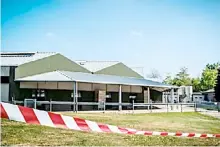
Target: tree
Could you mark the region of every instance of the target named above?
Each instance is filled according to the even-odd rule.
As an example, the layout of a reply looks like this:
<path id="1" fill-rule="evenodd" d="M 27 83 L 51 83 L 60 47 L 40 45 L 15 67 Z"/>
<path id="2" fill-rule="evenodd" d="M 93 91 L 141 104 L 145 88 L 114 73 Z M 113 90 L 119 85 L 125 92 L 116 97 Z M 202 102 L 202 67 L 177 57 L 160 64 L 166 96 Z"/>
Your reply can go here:
<path id="1" fill-rule="evenodd" d="M 163 83 L 173 85 L 173 80 L 171 75 L 169 74 L 168 73 L 166 77 L 163 82 Z"/>
<path id="2" fill-rule="evenodd" d="M 216 62 L 218 63 L 208 64 L 207 63 L 206 68 L 212 70 L 217 70 L 218 68 L 219 66 L 220 68 L 220 62 Z"/>
<path id="3" fill-rule="evenodd" d="M 147 75 L 147 78 L 158 79 L 162 78 L 161 77 L 161 76 L 158 71 L 154 69 L 155 70 L 152 70 L 150 74 Z"/>
<path id="4" fill-rule="evenodd" d="M 184 68 L 181 68 L 179 73 L 177 74 L 176 75 L 176 76 L 173 80 L 173 85 L 181 86 L 185 85 L 183 86 L 188 86 L 192 85 L 191 81 L 191 77 L 190 79 L 188 72 L 187 74 L 188 70 L 186 67 L 182 67 Z"/>
<path id="5" fill-rule="evenodd" d="M 220 112 L 220 67 L 218 70 L 218 74 L 216 82 L 215 91 L 215 98 L 218 103 L 217 105 L 218 107 L 218 112 Z"/>
<path id="6" fill-rule="evenodd" d="M 216 63 L 212 64 L 207 64 L 205 68 L 202 73 L 201 82 L 201 90 L 205 91 L 211 89 L 213 89 L 215 87 L 217 75 L 217 70 L 219 66 L 219 63 Z"/>
<path id="7" fill-rule="evenodd" d="M 178 74 L 177 73 L 173 79 L 170 74 L 168 74 L 163 82 L 167 84 L 169 84 L 179 86 L 188 86 L 192 85 L 192 82 L 190 76 L 189 78 L 188 69 L 184 67 L 182 68 L 181 68 L 179 73 Z"/>
<path id="8" fill-rule="evenodd" d="M 201 78 L 197 77 L 198 78 L 191 78 L 189 74 L 188 73 L 188 69 L 185 67 L 181 68 L 179 73 L 174 76 L 176 77 L 170 77 L 172 76 L 168 75 L 167 76 L 163 82 L 167 84 L 169 84 L 179 86 L 193 86 L 193 91 L 197 92 L 201 91 L 205 91 L 211 89 L 212 89 L 215 87 L 217 75 L 217 70 L 220 66 L 220 62 L 212 64 L 208 64 L 206 65 L 204 70 L 203 70 Z"/>
<path id="9" fill-rule="evenodd" d="M 200 78 L 198 77 L 196 78 L 192 78 L 191 82 L 192 80 L 193 91 L 196 92 L 202 91 L 201 90 Z"/>

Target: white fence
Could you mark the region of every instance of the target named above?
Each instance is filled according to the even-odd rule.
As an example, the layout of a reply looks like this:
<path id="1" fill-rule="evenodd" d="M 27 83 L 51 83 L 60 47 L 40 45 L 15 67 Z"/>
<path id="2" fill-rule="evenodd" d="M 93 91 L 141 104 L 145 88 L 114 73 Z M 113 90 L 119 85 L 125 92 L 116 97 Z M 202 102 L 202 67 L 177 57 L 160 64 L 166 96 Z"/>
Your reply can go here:
<path id="1" fill-rule="evenodd" d="M 18 104 L 23 105 L 29 107 L 36 108 L 39 106 L 43 105 L 47 105 L 48 111 L 56 111 L 52 109 L 54 105 L 58 105 L 60 106 L 67 107 L 67 106 L 72 108 L 71 111 L 76 112 L 80 111 L 78 109 L 79 106 L 102 106 L 101 109 L 96 109 L 96 110 L 105 112 L 110 110 L 106 110 L 106 107 L 109 106 L 115 106 L 118 110 L 119 106 L 125 107 L 127 108 L 122 110 L 132 110 L 133 112 L 136 110 L 141 110 L 151 112 L 186 112 L 190 111 L 190 112 L 194 111 L 198 111 L 196 103 L 115 103 L 105 102 L 101 103 L 95 102 L 79 102 L 61 101 L 37 101 L 34 99 L 26 99 L 23 101 L 13 101 L 14 104 Z M 93 111 L 95 110 L 91 110 L 89 111 Z"/>

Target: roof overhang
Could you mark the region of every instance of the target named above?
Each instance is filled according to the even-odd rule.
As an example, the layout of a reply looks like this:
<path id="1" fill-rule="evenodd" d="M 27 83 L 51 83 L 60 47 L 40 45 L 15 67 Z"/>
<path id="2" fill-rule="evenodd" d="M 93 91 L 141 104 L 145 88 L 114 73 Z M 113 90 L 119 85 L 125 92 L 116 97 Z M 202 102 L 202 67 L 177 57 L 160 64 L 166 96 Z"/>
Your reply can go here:
<path id="1" fill-rule="evenodd" d="M 178 88 L 177 86 L 169 85 L 162 83 L 144 79 L 140 78 L 135 78 L 116 76 L 106 75 L 94 74 L 78 72 L 60 71 L 52 71 L 54 72 L 50 72 L 36 75 L 15 79 L 15 81 L 24 82 L 72 82 L 77 81 L 75 82 L 92 83 L 102 84 L 123 85 L 141 86 L 146 87 L 152 87 L 152 89 L 160 89 L 160 91 L 165 91 L 163 90 L 174 88 Z"/>

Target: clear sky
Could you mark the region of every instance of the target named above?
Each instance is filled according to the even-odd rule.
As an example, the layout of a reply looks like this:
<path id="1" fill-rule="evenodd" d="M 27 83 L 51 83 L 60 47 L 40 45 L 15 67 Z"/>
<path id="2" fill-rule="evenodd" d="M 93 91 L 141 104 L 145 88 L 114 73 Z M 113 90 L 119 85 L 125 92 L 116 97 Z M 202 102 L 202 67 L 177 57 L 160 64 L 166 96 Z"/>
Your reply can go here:
<path id="1" fill-rule="evenodd" d="M 2 17 L 1 21 L 2 33 L 2 51 L 53 51 L 58 52 L 74 60 L 112 60 L 121 61 L 130 66 L 140 66 L 144 68 L 146 74 L 155 69 L 159 71 L 163 77 L 168 73 L 174 74 L 183 66 L 188 67 L 189 73 L 193 76 L 199 75 L 206 64 L 220 61 L 220 0 L 18 0 L 2 0 Z"/>

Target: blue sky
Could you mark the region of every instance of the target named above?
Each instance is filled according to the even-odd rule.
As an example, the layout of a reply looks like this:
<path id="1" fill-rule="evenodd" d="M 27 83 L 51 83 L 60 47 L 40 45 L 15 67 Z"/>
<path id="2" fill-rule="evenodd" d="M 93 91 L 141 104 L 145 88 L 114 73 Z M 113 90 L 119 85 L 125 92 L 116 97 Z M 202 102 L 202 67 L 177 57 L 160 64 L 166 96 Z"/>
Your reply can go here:
<path id="1" fill-rule="evenodd" d="M 220 61 L 220 1 L 216 0 L 107 0 L 18 0 L 2 0 L 2 10 L 1 29 L 2 37 L 2 51 L 52 51 L 59 52 L 68 57 L 74 60 L 113 60 L 121 61 L 130 66 L 137 66 L 144 67 L 145 75 L 156 68 L 163 77 L 168 73 L 174 74 L 183 66 L 188 67 L 189 73 L 193 76 L 199 75 L 206 64 Z"/>

